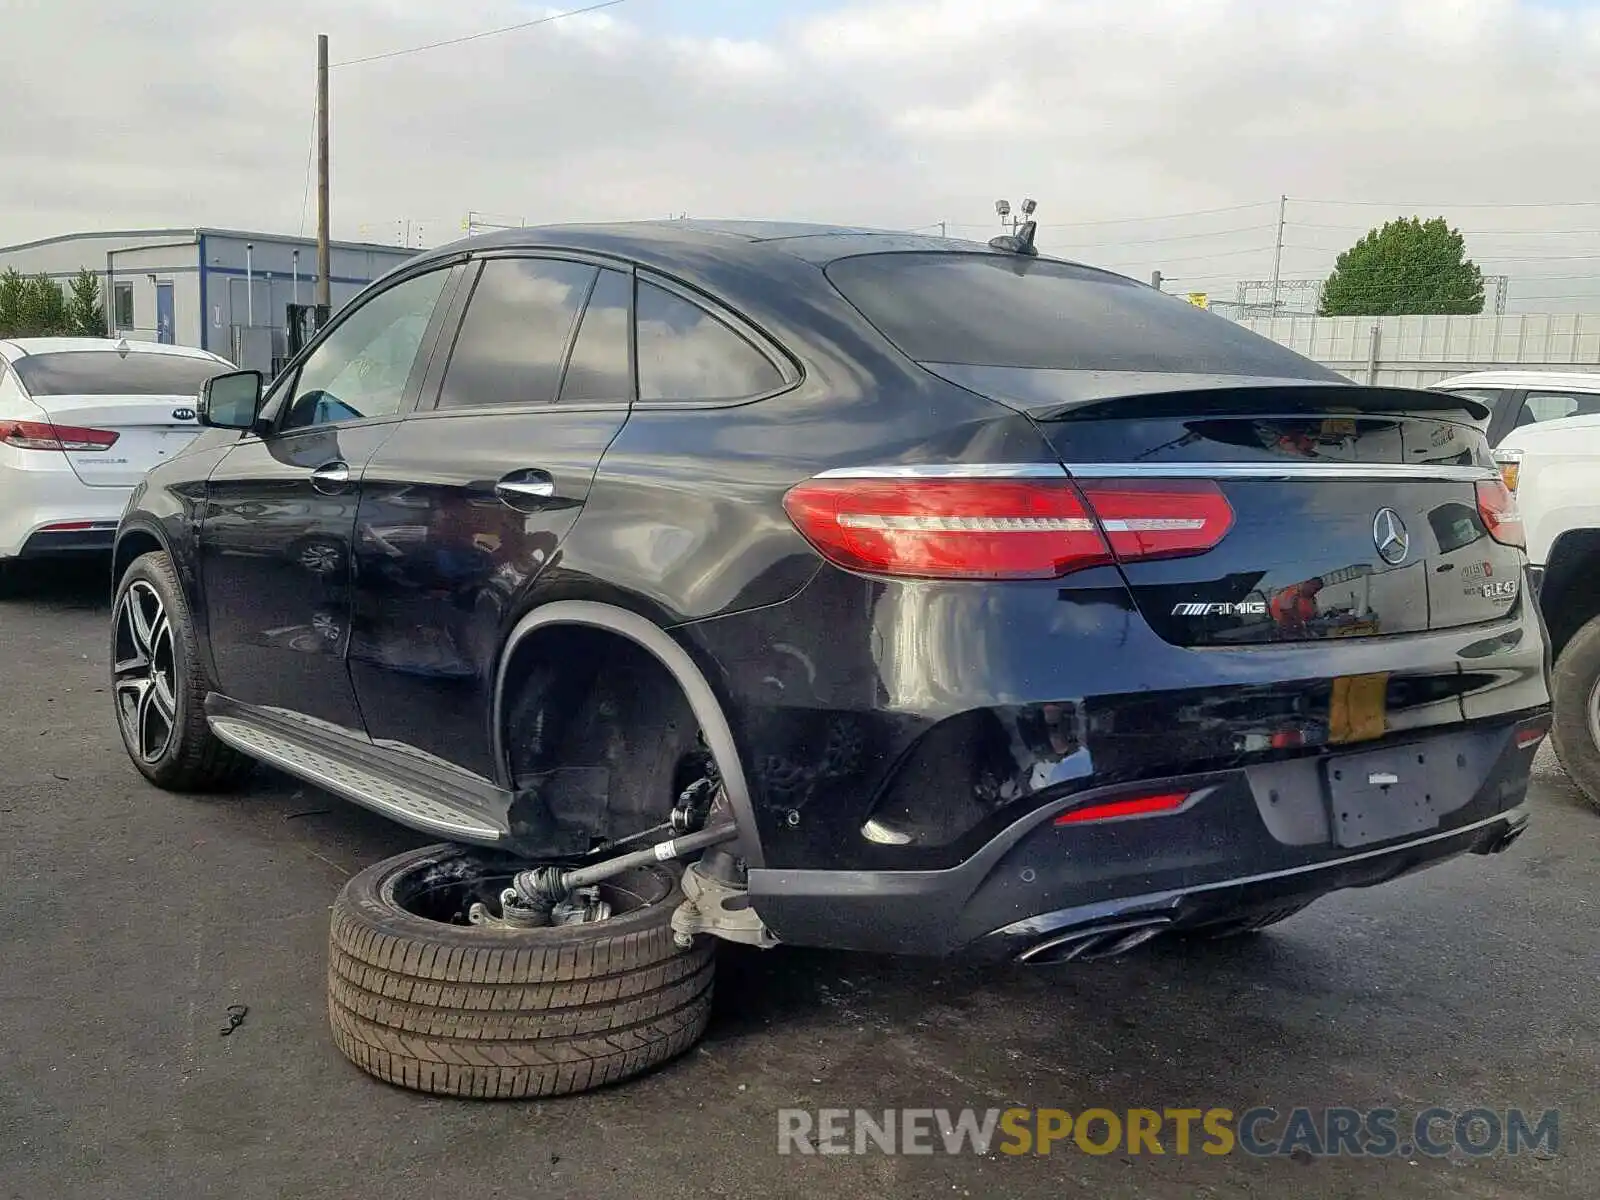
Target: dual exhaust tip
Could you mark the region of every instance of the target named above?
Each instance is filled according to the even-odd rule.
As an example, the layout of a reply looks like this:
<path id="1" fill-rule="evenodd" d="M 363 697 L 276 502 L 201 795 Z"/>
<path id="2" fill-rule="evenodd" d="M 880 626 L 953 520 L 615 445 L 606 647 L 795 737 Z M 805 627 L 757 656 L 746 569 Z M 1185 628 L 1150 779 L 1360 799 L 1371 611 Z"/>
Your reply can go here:
<path id="1" fill-rule="evenodd" d="M 1101 960 L 1119 956 L 1145 943 L 1170 929 L 1173 923 L 1170 916 L 1152 915 L 1087 929 L 1079 929 L 1055 935 L 1038 942 L 1019 953 L 1016 960 L 1020 965 L 1040 966 Z M 1506 851 L 1527 831 L 1529 821 L 1525 817 L 1519 821 L 1508 823 L 1474 850 L 1481 854 L 1497 854 Z"/>

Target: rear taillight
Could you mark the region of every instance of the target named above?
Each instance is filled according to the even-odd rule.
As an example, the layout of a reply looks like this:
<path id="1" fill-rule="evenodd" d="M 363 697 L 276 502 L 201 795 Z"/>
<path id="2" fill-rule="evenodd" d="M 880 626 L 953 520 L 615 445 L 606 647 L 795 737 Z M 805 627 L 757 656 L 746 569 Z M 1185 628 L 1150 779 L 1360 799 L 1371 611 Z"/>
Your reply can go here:
<path id="1" fill-rule="evenodd" d="M 0 443 L 21 449 L 64 451 L 103 451 L 115 444 L 120 434 L 112 431 L 28 421 L 0 421 Z"/>
<path id="2" fill-rule="evenodd" d="M 1118 560 L 1125 561 L 1184 556 L 1205 552 L 1218 544 L 1232 526 L 1234 511 L 1216 483 L 1206 480 L 1140 481 L 1132 480 L 1096 480 L 1082 483 L 1083 492 L 1097 517 Z"/>
<path id="3" fill-rule="evenodd" d="M 1098 564 L 1203 553 L 1218 544 L 1233 522 L 1233 511 L 1215 483 L 1207 480 L 1162 482 L 1095 480 L 1080 488 L 1065 478 L 1029 479 L 983 478 L 859 478 L 819 477 L 796 486 L 784 498 L 784 507 L 800 532 L 829 560 L 843 567 L 874 573 L 929 578 L 1006 579 L 1054 578 Z"/>
<path id="4" fill-rule="evenodd" d="M 1502 480 L 1484 480 L 1476 483 L 1476 497 L 1479 514 L 1490 537 L 1501 544 L 1525 549 L 1526 541 L 1524 527 L 1513 493 Z"/>

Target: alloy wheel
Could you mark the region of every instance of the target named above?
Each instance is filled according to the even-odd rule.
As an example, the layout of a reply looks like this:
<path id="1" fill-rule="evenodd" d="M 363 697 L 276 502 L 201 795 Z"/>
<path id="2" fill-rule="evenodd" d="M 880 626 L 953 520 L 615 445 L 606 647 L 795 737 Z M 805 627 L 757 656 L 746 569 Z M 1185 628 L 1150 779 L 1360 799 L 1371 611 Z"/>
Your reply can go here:
<path id="1" fill-rule="evenodd" d="M 177 672 L 172 625 L 158 592 L 146 581 L 137 580 L 130 584 L 119 600 L 115 620 L 115 639 L 113 653 L 113 685 L 119 721 L 128 747 L 145 763 L 155 763 L 164 755 L 174 736 L 177 723 Z"/>
<path id="2" fill-rule="evenodd" d="M 1590 736 L 1596 747 L 1600 749 L 1600 679 L 1599 677 L 1590 689 L 1587 705 L 1587 717 Z"/>

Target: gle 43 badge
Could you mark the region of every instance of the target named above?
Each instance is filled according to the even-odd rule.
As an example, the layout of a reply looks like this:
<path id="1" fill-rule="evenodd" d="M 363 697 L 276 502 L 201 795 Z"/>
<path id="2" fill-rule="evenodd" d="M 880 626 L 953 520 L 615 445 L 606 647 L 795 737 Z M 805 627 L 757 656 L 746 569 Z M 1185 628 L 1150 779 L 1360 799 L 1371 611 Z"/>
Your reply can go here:
<path id="1" fill-rule="evenodd" d="M 1517 593 L 1517 584 L 1515 580 L 1508 579 L 1489 582 L 1469 588 L 1468 592 L 1479 594 L 1487 599 L 1502 600 L 1513 599 Z"/>

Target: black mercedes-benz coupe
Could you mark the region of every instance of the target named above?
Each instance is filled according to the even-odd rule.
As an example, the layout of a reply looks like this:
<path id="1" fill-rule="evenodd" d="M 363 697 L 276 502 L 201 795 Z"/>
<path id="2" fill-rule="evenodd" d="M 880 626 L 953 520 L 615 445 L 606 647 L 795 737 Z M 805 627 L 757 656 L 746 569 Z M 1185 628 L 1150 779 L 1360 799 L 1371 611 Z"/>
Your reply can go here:
<path id="1" fill-rule="evenodd" d="M 1522 831 L 1529 766 L 1547 725 L 1546 644 L 1525 579 L 1520 522 L 1485 445 L 1485 409 L 1451 393 L 1359 386 L 1239 326 L 1121 276 L 1036 253 L 1032 227 L 987 245 L 850 228 L 678 221 L 515 230 L 423 253 L 349 303 L 266 390 L 251 371 L 212 379 L 199 401 L 204 435 L 150 474 L 131 500 L 116 540 L 112 688 L 128 753 L 148 779 L 171 790 L 218 789 L 258 759 L 451 843 L 377 865 L 349 887 L 334 915 L 333 1013 L 340 1045 L 370 1071 L 432 1090 L 532 1095 L 619 1077 L 690 1043 L 705 1021 L 711 939 L 1051 961 L 1118 953 L 1162 932 L 1243 933 L 1279 920 L 1333 889 L 1379 883 L 1461 853 L 1501 851 Z M 547 969 L 605 984 L 582 1000 L 531 996 L 520 1032 L 466 988 L 453 1019 L 499 1021 L 452 1034 L 434 1008 L 409 1016 L 395 979 L 525 983 Z M 618 997 L 637 1045 L 584 1032 L 595 997 Z M 451 1036 L 495 1039 L 496 1060 L 452 1059 Z"/>

